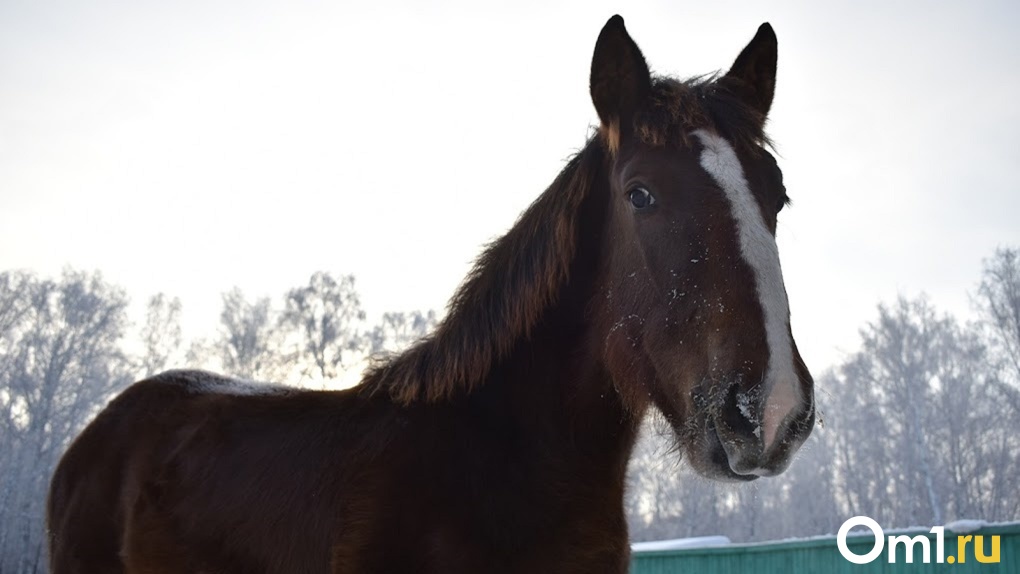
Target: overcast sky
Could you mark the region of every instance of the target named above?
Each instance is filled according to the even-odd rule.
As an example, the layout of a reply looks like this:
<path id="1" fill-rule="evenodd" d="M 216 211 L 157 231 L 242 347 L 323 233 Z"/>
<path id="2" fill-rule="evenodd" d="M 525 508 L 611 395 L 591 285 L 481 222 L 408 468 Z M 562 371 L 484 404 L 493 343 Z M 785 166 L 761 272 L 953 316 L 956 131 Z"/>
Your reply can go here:
<path id="1" fill-rule="evenodd" d="M 771 22 L 779 38 L 779 77 L 770 125 L 794 207 L 781 215 L 779 241 L 798 345 L 816 372 L 856 348 L 858 327 L 875 316 L 875 303 L 926 291 L 938 307 L 965 317 L 983 259 L 999 245 L 1020 245 L 1020 75 L 1020 4 L 1005 2 L 580 2 L 568 4 L 451 2 L 360 3 L 336 2 L 45 2 L 6 0 L 0 4 L 0 270 L 21 268 L 54 275 L 64 266 L 100 270 L 140 304 L 159 290 L 183 299 L 186 336 L 210 334 L 216 326 L 221 293 L 238 284 L 250 295 L 279 295 L 317 270 L 356 274 L 368 313 L 443 307 L 483 244 L 504 232 L 582 145 L 596 119 L 587 90 L 590 57 L 598 31 L 618 11 L 655 72 L 687 76 L 726 68 L 764 20 Z"/>

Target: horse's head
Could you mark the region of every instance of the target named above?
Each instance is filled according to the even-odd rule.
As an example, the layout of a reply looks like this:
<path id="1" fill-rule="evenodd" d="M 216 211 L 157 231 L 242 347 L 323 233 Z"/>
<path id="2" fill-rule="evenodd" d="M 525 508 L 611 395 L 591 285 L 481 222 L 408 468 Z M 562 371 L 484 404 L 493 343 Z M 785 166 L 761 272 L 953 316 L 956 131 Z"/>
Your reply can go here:
<path id="1" fill-rule="evenodd" d="M 776 63 L 776 37 L 766 23 L 723 77 L 682 81 L 651 77 L 645 61 L 617 15 L 607 23 L 598 40 L 592 64 L 591 95 L 601 121 L 600 136 L 610 158 L 608 223 L 604 237 L 606 258 L 601 270 L 606 361 L 617 389 L 632 406 L 653 403 L 670 422 L 695 469 L 714 478 L 744 480 L 781 473 L 814 426 L 813 381 L 798 352 L 791 333 L 788 304 L 775 239 L 777 215 L 788 200 L 775 159 L 765 148 L 764 122 L 773 98 Z"/>

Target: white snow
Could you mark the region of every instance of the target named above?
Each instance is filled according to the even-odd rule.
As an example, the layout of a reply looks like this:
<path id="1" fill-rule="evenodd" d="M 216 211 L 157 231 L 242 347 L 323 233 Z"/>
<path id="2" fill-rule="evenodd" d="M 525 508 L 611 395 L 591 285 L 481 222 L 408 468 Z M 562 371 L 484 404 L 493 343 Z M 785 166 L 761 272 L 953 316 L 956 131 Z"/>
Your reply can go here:
<path id="1" fill-rule="evenodd" d="M 737 397 L 737 405 L 740 412 L 748 421 L 753 423 L 757 422 L 750 409 L 750 399 L 746 393 L 740 393 Z"/>
<path id="2" fill-rule="evenodd" d="M 987 526 L 986 522 L 982 520 L 968 519 L 961 519 L 945 524 L 944 528 L 948 531 L 959 534 L 966 534 Z"/>
<path id="3" fill-rule="evenodd" d="M 161 373 L 150 378 L 150 380 L 183 386 L 191 392 L 200 393 L 256 396 L 261 395 L 278 395 L 296 392 L 295 388 L 275 383 L 258 382 L 231 378 L 205 371 L 190 369 L 173 369 Z"/>
<path id="4" fill-rule="evenodd" d="M 743 417 L 756 426 L 753 433 L 757 438 L 761 438 L 761 426 L 757 418 L 751 410 L 751 398 L 745 393 L 741 393 L 737 395 L 737 406 Z"/>
<path id="5" fill-rule="evenodd" d="M 704 536 L 702 537 L 696 537 L 653 541 L 632 543 L 631 546 L 632 551 L 640 552 L 645 551 L 677 550 L 716 547 L 728 545 L 732 542 L 727 536 Z"/>

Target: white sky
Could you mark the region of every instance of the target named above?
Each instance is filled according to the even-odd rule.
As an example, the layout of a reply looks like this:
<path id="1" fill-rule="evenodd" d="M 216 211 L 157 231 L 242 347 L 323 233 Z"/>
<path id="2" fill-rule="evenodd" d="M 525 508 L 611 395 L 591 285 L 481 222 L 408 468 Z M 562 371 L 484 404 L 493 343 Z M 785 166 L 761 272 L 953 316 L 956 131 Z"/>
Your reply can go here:
<path id="1" fill-rule="evenodd" d="M 158 290 L 182 297 L 187 336 L 210 334 L 216 325 L 221 294 L 236 284 L 252 295 L 280 295 L 318 270 L 356 274 L 367 311 L 442 308 L 483 243 L 501 234 L 554 177 L 597 120 L 586 89 L 591 53 L 600 27 L 619 11 L 655 72 L 689 76 L 727 67 L 763 21 L 772 22 L 780 42 L 778 87 L 770 125 L 794 207 L 781 215 L 779 240 L 798 345 L 816 373 L 856 347 L 858 327 L 874 316 L 876 302 L 925 290 L 940 308 L 966 316 L 982 260 L 998 245 L 1020 245 L 1020 43 L 1016 39 L 1020 8 L 1007 2 L 580 2 L 568 4 L 449 2 L 364 3 L 334 2 L 43 2 L 7 0 L 0 4 L 0 269 L 24 268 L 55 275 L 64 266 L 101 270 L 140 304 Z"/>

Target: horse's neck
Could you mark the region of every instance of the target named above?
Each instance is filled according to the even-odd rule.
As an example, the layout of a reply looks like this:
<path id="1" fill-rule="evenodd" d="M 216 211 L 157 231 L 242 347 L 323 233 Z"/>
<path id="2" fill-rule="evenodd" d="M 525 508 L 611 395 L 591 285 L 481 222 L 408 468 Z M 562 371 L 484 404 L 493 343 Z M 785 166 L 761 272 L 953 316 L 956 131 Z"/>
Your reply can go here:
<path id="1" fill-rule="evenodd" d="M 622 481 L 643 412 L 634 413 L 628 410 L 603 363 L 603 337 L 599 335 L 586 312 L 593 297 L 594 269 L 583 263 L 572 271 L 575 278 L 562 294 L 556 307 L 550 310 L 526 340 L 522 341 L 492 372 L 488 381 L 475 391 L 478 405 L 497 419 L 503 418 L 508 426 L 541 441 L 550 456 L 560 457 L 566 468 L 574 460 L 580 468 L 587 464 L 610 474 L 601 477 L 589 476 L 588 480 Z"/>

